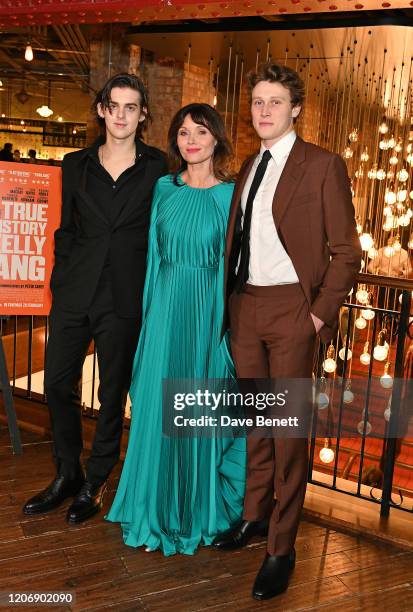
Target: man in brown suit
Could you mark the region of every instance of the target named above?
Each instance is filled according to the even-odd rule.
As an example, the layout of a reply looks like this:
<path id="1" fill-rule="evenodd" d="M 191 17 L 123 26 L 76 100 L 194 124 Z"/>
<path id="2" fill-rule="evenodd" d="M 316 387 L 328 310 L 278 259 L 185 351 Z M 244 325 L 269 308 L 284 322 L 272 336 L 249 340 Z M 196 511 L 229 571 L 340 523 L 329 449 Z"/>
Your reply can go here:
<path id="1" fill-rule="evenodd" d="M 339 309 L 352 286 L 360 266 L 361 252 L 356 230 L 350 185 L 344 161 L 337 155 L 304 141 L 295 134 L 294 127 L 304 101 L 304 85 L 297 73 L 286 66 L 266 64 L 249 76 L 252 122 L 261 142 L 260 151 L 247 159 L 241 167 L 232 202 L 226 244 L 226 285 L 231 333 L 231 345 L 238 377 L 252 379 L 311 378 L 316 336 L 327 342 L 335 335 Z M 289 576 L 295 564 L 294 544 L 305 494 L 308 468 L 308 438 L 252 437 L 248 439 L 248 468 L 243 520 L 239 526 L 216 537 L 215 548 L 226 550 L 242 547 L 254 536 L 268 534 L 267 553 L 253 588 L 253 598 L 268 599 L 287 589 Z"/>

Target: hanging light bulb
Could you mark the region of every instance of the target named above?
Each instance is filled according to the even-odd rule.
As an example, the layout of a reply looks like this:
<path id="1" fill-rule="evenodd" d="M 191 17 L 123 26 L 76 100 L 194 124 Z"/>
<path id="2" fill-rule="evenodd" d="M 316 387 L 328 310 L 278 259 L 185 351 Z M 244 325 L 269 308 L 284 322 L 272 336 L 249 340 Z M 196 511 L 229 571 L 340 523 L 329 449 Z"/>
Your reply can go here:
<path id="1" fill-rule="evenodd" d="M 398 227 L 398 219 L 397 217 L 392 215 L 388 215 L 383 225 L 383 230 L 385 231 L 389 231 Z"/>
<path id="2" fill-rule="evenodd" d="M 379 142 L 379 148 L 382 150 L 387 150 L 389 147 L 388 140 L 384 139 Z"/>
<path id="3" fill-rule="evenodd" d="M 392 396 L 390 395 L 387 406 L 385 410 L 383 415 L 386 422 L 389 422 L 391 414 L 391 402 Z"/>
<path id="4" fill-rule="evenodd" d="M 403 190 L 398 190 L 397 194 L 397 198 L 398 202 L 404 202 L 407 198 L 407 190 L 405 189 L 401 189 Z"/>
<path id="5" fill-rule="evenodd" d="M 369 232 L 365 232 L 359 236 L 360 239 L 361 247 L 363 251 L 367 251 L 374 246 L 374 240 L 372 236 Z"/>
<path id="6" fill-rule="evenodd" d="M 413 147 L 411 143 L 409 143 L 406 148 L 407 153 L 412 153 L 413 151 Z"/>
<path id="7" fill-rule="evenodd" d="M 367 325 L 366 319 L 361 316 L 355 320 L 355 325 L 357 328 L 358 329 L 364 329 Z"/>
<path id="8" fill-rule="evenodd" d="M 409 216 L 407 215 L 401 215 L 398 220 L 398 225 L 401 227 L 405 227 L 409 226 L 411 220 Z"/>
<path id="9" fill-rule="evenodd" d="M 407 170 L 403 168 L 397 174 L 397 176 L 400 182 L 405 182 L 408 180 L 409 176 L 409 174 Z"/>
<path id="10" fill-rule="evenodd" d="M 376 178 L 379 180 L 384 180 L 386 177 L 386 173 L 383 169 L 379 169 L 378 171 L 377 169 Z"/>
<path id="11" fill-rule="evenodd" d="M 329 403 L 329 396 L 324 392 L 320 392 L 317 397 L 317 402 L 318 408 L 319 410 L 323 410 L 328 407 Z"/>
<path id="12" fill-rule="evenodd" d="M 356 298 L 358 302 L 362 304 L 366 304 L 369 300 L 369 293 L 366 289 L 365 285 L 361 284 L 359 288 L 356 293 Z"/>
<path id="13" fill-rule="evenodd" d="M 355 127 L 350 133 L 349 136 L 349 140 L 352 142 L 357 142 L 358 140 L 358 131 Z"/>
<path id="14" fill-rule="evenodd" d="M 403 295 L 404 294 L 400 293 L 399 298 L 399 303 L 402 304 L 402 299 Z M 412 301 L 413 299 L 413 290 L 412 292 Z"/>
<path id="15" fill-rule="evenodd" d="M 33 50 L 31 46 L 30 42 L 28 42 L 26 47 L 24 56 L 26 61 L 31 62 L 34 58 Z"/>
<path id="16" fill-rule="evenodd" d="M 406 161 L 410 164 L 408 165 L 413 166 L 413 154 L 409 154 L 406 158 Z"/>
<path id="17" fill-rule="evenodd" d="M 382 329 L 378 335 L 377 343 L 373 350 L 373 358 L 378 361 L 384 361 L 387 359 L 389 348 L 389 344 L 385 341 L 387 333 L 385 329 Z"/>
<path id="18" fill-rule="evenodd" d="M 396 144 L 394 148 L 395 152 L 399 153 L 400 151 L 401 153 L 403 146 L 402 148 L 402 143 L 400 139 L 397 144 Z"/>
<path id="19" fill-rule="evenodd" d="M 331 463 L 334 459 L 334 451 L 329 446 L 329 442 L 327 438 L 325 440 L 324 447 L 320 450 L 319 455 L 320 460 L 324 463 Z"/>
<path id="20" fill-rule="evenodd" d="M 367 308 L 369 309 L 363 309 L 361 315 L 362 313 L 362 317 L 367 320 L 371 320 L 374 318 L 375 314 L 375 312 L 371 309 Z"/>
<path id="21" fill-rule="evenodd" d="M 361 161 L 363 162 L 367 162 L 369 158 L 369 154 L 368 153 L 367 148 L 366 146 L 360 157 Z"/>
<path id="22" fill-rule="evenodd" d="M 347 404 L 348 404 L 352 403 L 354 399 L 354 395 L 352 391 L 351 390 L 351 380 L 346 380 L 345 390 L 343 394 L 343 402 Z"/>
<path id="23" fill-rule="evenodd" d="M 353 157 L 353 151 L 350 146 L 347 146 L 344 150 L 343 154 L 344 158 L 349 159 Z"/>
<path id="24" fill-rule="evenodd" d="M 413 211 L 409 208 L 408 208 L 405 213 L 407 217 L 411 218 L 413 215 Z"/>
<path id="25" fill-rule="evenodd" d="M 384 367 L 384 372 L 382 376 L 380 378 L 380 384 L 382 387 L 387 389 L 392 388 L 393 384 L 393 378 L 388 372 L 390 365 L 389 361 L 388 363 L 387 361 Z"/>
<path id="26" fill-rule="evenodd" d="M 389 170 L 386 175 L 387 178 L 389 179 L 393 179 L 394 177 L 394 172 L 390 170 Z"/>
<path id="27" fill-rule="evenodd" d="M 376 179 L 377 177 L 377 170 L 376 168 L 372 168 L 368 173 L 368 178 L 372 179 Z"/>
<path id="28" fill-rule="evenodd" d="M 369 351 L 369 342 L 365 342 L 363 352 L 360 356 L 360 362 L 364 365 L 369 365 L 370 363 L 371 356 L 368 351 Z"/>
<path id="29" fill-rule="evenodd" d="M 379 131 L 381 134 L 385 134 L 387 133 L 389 129 L 387 125 L 384 120 L 383 120 L 379 127 Z"/>
<path id="30" fill-rule="evenodd" d="M 396 144 L 396 142 L 393 136 L 393 134 L 390 139 L 388 141 L 388 147 L 390 148 L 394 148 Z"/>
<path id="31" fill-rule="evenodd" d="M 369 259 L 370 259 L 374 260 L 378 255 L 378 250 L 374 247 L 373 247 L 369 249 L 368 254 Z"/>
<path id="32" fill-rule="evenodd" d="M 359 168 L 355 173 L 355 177 L 358 178 L 363 178 L 364 176 L 364 172 L 362 168 Z"/>
<path id="33" fill-rule="evenodd" d="M 336 370 L 337 364 L 335 360 L 335 350 L 333 344 L 329 344 L 331 345 L 328 348 L 326 358 L 323 363 L 323 370 L 329 373 L 333 373 Z"/>
<path id="34" fill-rule="evenodd" d="M 397 200 L 397 196 L 395 192 L 393 191 L 387 191 L 384 197 L 384 200 L 386 204 L 391 205 L 395 204 Z M 390 213 L 386 213 L 389 214 L 391 214 Z M 391 212 L 391 208 L 390 211 Z"/>
<path id="35" fill-rule="evenodd" d="M 57 121 L 59 122 L 63 122 L 63 117 L 62 116 L 58 116 Z"/>
<path id="36" fill-rule="evenodd" d="M 365 425 L 364 420 L 363 420 L 359 422 L 357 426 L 358 433 L 361 435 L 363 435 L 364 431 L 364 426 L 365 428 L 365 434 L 366 436 L 370 434 L 372 429 L 372 427 L 368 420 Z"/>
<path id="37" fill-rule="evenodd" d="M 320 376 L 319 391 L 315 399 L 317 404 L 318 410 L 323 410 L 328 407 L 329 403 L 329 397 L 326 391 L 326 387 L 327 381 L 324 375 Z M 313 392 L 315 398 L 315 386 L 313 386 Z"/>
<path id="38" fill-rule="evenodd" d="M 352 357 L 352 352 L 350 349 L 350 347 L 348 347 L 347 351 L 346 350 L 346 346 L 347 336 L 344 336 L 343 340 L 343 344 L 344 346 L 340 349 L 339 353 L 338 353 L 341 360 L 343 361 L 346 359 L 347 361 L 351 359 Z M 346 357 L 346 352 L 347 352 L 347 360 Z"/>
<path id="39" fill-rule="evenodd" d="M 393 210 L 392 205 L 388 204 L 388 205 L 384 207 L 383 212 L 384 217 L 391 216 L 393 215 Z"/>
<path id="40" fill-rule="evenodd" d="M 384 249 L 384 253 L 385 257 L 390 258 L 393 256 L 395 251 L 393 246 L 391 245 L 387 245 Z"/>
<path id="41" fill-rule="evenodd" d="M 398 235 L 393 243 L 393 247 L 395 252 L 400 252 L 401 248 L 400 238 Z"/>
<path id="42" fill-rule="evenodd" d="M 398 164 L 398 160 L 397 156 L 391 156 L 389 160 L 390 165 L 396 165 Z"/>
<path id="43" fill-rule="evenodd" d="M 360 235 L 362 232 L 362 226 L 359 218 L 357 218 L 356 221 L 356 229 L 358 234 Z"/>

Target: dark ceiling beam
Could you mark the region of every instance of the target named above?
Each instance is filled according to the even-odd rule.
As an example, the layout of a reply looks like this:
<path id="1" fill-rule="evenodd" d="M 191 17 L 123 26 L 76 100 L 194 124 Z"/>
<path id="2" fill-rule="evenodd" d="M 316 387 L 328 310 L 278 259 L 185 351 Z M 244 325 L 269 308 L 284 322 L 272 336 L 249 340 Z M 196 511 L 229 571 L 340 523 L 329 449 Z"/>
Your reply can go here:
<path id="1" fill-rule="evenodd" d="M 66 34 L 70 43 L 72 50 L 83 50 L 80 42 L 74 29 L 71 25 L 67 25 L 63 27 L 66 29 Z M 86 57 L 82 54 L 79 54 L 78 57 L 80 63 L 84 69 L 88 69 L 89 65 L 89 61 L 84 58 Z"/>
<path id="2" fill-rule="evenodd" d="M 65 28 L 65 26 L 54 25 L 53 28 L 65 48 L 71 50 L 75 50 Z M 77 66 L 83 71 L 84 69 L 84 65 L 81 61 L 79 56 L 73 54 L 73 59 Z"/>
<path id="3" fill-rule="evenodd" d="M 203 19 L 183 20 L 179 23 L 162 24 L 161 22 L 130 26 L 126 34 L 163 33 L 208 32 L 255 31 L 288 30 L 325 29 L 349 27 L 361 27 L 391 25 L 413 27 L 413 9 L 402 9 L 389 11 L 385 10 L 356 12 L 345 12 L 337 13 L 333 16 L 329 13 L 320 13 L 310 16 L 306 14 L 301 15 L 258 17 L 223 18 L 219 20 L 215 19 L 211 20 Z"/>
<path id="4" fill-rule="evenodd" d="M 4 50 L 0 48 L 0 61 L 4 61 L 8 65 L 10 66 L 23 77 L 27 80 L 38 80 L 36 77 L 31 75 L 29 70 L 25 69 L 25 65 L 21 64 L 9 56 Z"/>

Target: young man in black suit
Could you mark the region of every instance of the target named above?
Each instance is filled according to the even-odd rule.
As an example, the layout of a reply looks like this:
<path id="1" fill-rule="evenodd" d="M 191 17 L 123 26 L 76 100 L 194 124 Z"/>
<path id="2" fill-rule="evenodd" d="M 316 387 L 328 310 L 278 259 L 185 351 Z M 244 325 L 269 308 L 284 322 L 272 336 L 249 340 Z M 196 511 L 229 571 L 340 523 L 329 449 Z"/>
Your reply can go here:
<path id="1" fill-rule="evenodd" d="M 63 196 L 61 224 L 55 235 L 55 263 L 51 280 L 53 302 L 50 317 L 50 333 L 46 352 L 45 385 L 52 425 L 57 475 L 48 487 L 26 503 L 23 510 L 28 515 L 43 513 L 57 507 L 68 497 L 75 497 L 67 513 L 67 521 L 78 524 L 101 510 L 107 479 L 119 456 L 124 408 L 141 321 L 142 296 L 145 277 L 148 232 L 152 194 L 155 183 L 167 170 L 163 152 L 145 144 L 140 137 L 150 116 L 146 88 L 136 75 L 121 74 L 111 78 L 97 95 L 96 106 L 99 121 L 106 133 L 89 148 L 65 155 L 62 170 Z M 85 357 L 92 338 L 97 352 L 100 380 L 99 395 L 100 407 L 92 449 L 84 475 L 80 462 L 82 442 L 79 382 Z"/>

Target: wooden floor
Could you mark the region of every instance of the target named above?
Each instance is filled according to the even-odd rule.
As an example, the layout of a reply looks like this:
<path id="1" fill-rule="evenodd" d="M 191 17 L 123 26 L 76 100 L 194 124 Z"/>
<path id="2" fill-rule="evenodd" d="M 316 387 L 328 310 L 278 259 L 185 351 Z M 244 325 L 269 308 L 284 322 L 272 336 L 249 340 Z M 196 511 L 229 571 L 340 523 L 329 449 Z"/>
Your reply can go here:
<path id="1" fill-rule="evenodd" d="M 54 607 L 55 610 L 116 610 L 123 612 L 138 610 L 177 612 L 201 610 L 222 610 L 239 612 L 252 610 L 295 611 L 302 610 L 377 611 L 405 612 L 413 610 L 413 554 L 389 545 L 379 544 L 306 522 L 302 522 L 296 544 L 297 563 L 288 592 L 268 602 L 255 602 L 250 596 L 252 582 L 265 553 L 264 541 L 257 541 L 241 551 L 220 554 L 209 548 L 203 548 L 194 557 L 180 556 L 165 558 L 158 552 L 148 553 L 127 547 L 123 544 L 118 526 L 103 521 L 103 514 L 82 525 L 70 527 L 64 520 L 65 508 L 58 509 L 46 516 L 27 518 L 19 510 L 26 499 L 48 483 L 52 470 L 50 455 L 50 441 L 35 434 L 23 432 L 24 451 L 21 457 L 12 456 L 7 431 L 4 426 L 0 426 L 0 591 L 70 591 L 76 593 L 76 604 L 71 607 Z M 118 468 L 111 481 L 111 490 L 106 500 L 105 509 L 110 506 L 119 473 Z M 45 606 L 23 608 L 27 610 L 45 610 Z"/>

